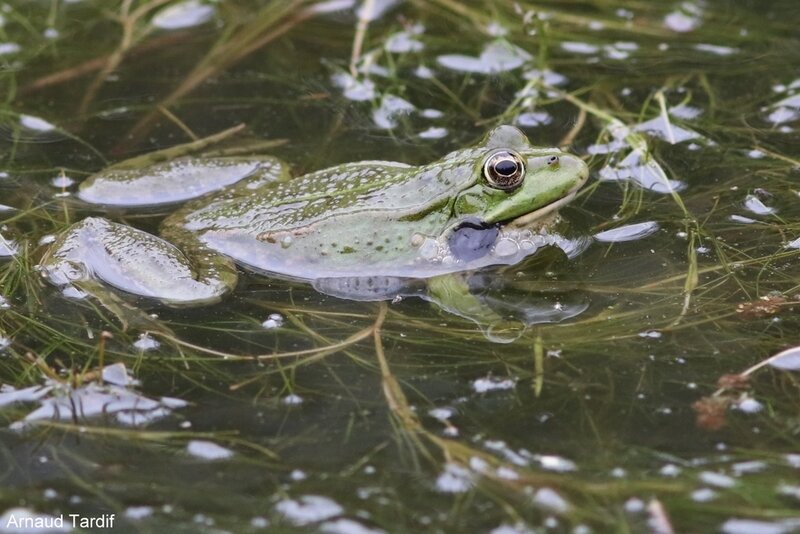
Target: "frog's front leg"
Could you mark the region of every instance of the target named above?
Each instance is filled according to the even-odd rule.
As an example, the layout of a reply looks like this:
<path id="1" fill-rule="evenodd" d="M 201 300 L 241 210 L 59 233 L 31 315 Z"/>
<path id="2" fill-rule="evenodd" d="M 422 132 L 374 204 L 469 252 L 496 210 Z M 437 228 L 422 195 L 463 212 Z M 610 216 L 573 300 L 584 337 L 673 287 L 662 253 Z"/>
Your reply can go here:
<path id="1" fill-rule="evenodd" d="M 519 321 L 509 320 L 502 317 L 476 296 L 470 292 L 469 286 L 463 273 L 455 273 L 434 277 L 428 280 L 428 299 L 446 311 L 475 322 L 488 340 L 497 343 L 511 343 L 520 337 L 525 329 L 525 325 Z"/>
<path id="2" fill-rule="evenodd" d="M 44 277 L 57 286 L 73 285 L 97 296 L 98 280 L 126 292 L 155 299 L 172 306 L 189 306 L 215 302 L 235 287 L 237 278 L 236 268 L 232 261 L 203 247 L 198 243 L 194 246 L 185 240 L 186 250 L 182 251 L 167 241 L 143 231 L 99 217 L 91 217 L 75 224 L 62 233 L 45 254 L 40 264 Z"/>

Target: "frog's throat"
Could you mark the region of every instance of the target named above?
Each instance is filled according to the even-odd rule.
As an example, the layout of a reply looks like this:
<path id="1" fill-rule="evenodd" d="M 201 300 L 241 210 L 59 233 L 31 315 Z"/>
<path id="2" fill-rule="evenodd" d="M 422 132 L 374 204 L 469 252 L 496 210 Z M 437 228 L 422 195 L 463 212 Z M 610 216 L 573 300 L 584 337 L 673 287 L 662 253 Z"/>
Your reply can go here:
<path id="1" fill-rule="evenodd" d="M 564 196 L 558 200 L 529 213 L 516 218 L 508 222 L 507 224 L 518 226 L 522 226 L 527 225 L 542 218 L 551 213 L 555 212 L 565 205 L 571 202 L 584 184 L 586 180 L 583 180 L 574 187 Z"/>

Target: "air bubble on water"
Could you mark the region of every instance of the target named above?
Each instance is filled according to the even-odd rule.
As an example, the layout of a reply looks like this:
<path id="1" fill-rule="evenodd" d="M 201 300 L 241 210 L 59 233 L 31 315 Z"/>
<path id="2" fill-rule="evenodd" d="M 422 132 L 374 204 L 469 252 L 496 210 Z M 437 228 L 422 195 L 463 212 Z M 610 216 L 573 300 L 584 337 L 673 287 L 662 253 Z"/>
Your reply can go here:
<path id="1" fill-rule="evenodd" d="M 703 483 L 720 488 L 732 488 L 736 483 L 735 479 L 727 475 L 720 473 L 709 471 L 700 472 L 699 478 Z"/>
<path id="2" fill-rule="evenodd" d="M 438 56 L 437 60 L 440 65 L 450 69 L 462 72 L 486 74 L 494 74 L 514 70 L 529 61 L 532 57 L 528 52 L 516 46 L 501 40 L 497 40 L 486 45 L 478 57 L 455 54 Z"/>
<path id="3" fill-rule="evenodd" d="M 294 394 L 289 394 L 282 399 L 282 403 L 289 406 L 296 406 L 301 404 L 305 401 L 301 396 Z"/>
<path id="4" fill-rule="evenodd" d="M 681 104 L 669 108 L 669 114 L 680 119 L 687 120 L 695 119 L 703 113 L 702 109 L 697 107 L 691 106 L 687 104 Z"/>
<path id="5" fill-rule="evenodd" d="M 126 508 L 124 512 L 125 518 L 131 520 L 136 521 L 144 519 L 153 515 L 154 509 L 150 506 L 131 506 Z"/>
<path id="6" fill-rule="evenodd" d="M 364 101 L 371 100 L 377 96 L 375 85 L 371 80 L 355 78 L 347 73 L 337 73 L 331 76 L 332 83 L 341 89 L 345 98 L 352 101 Z"/>
<path id="7" fill-rule="evenodd" d="M 568 501 L 567 501 L 557 492 L 551 488 L 543 487 L 536 492 L 533 497 L 532 502 L 539 507 L 557 513 L 565 513 L 569 511 L 571 507 Z"/>
<path id="8" fill-rule="evenodd" d="M 557 472 L 569 472 L 576 471 L 578 468 L 574 462 L 568 459 L 555 455 L 537 455 L 533 457 L 540 465 L 544 469 Z"/>
<path id="9" fill-rule="evenodd" d="M 550 114 L 542 111 L 538 112 L 528 111 L 530 112 L 524 112 L 517 116 L 515 122 L 518 126 L 530 128 L 542 126 L 550 124 L 553 120 Z"/>
<path id="10" fill-rule="evenodd" d="M 709 502 L 718 497 L 718 493 L 712 489 L 708 488 L 701 488 L 692 492 L 690 496 L 693 501 L 702 503 Z"/>
<path id="11" fill-rule="evenodd" d="M 420 111 L 420 115 L 425 118 L 430 119 L 436 119 L 441 118 L 445 115 L 443 112 L 437 109 L 427 108 Z"/>
<path id="12" fill-rule="evenodd" d="M 659 474 L 663 476 L 672 477 L 676 477 L 681 473 L 682 469 L 674 464 L 666 464 L 659 470 Z"/>
<path id="13" fill-rule="evenodd" d="M 614 243 L 632 241 L 642 239 L 649 236 L 658 231 L 660 227 L 658 223 L 653 221 L 631 224 L 600 232 L 594 235 L 594 239 L 600 242 Z"/>
<path id="14" fill-rule="evenodd" d="M 440 408 L 434 408 L 428 411 L 428 415 L 440 421 L 446 421 L 455 415 L 455 409 L 448 407 L 442 407 Z"/>
<path id="15" fill-rule="evenodd" d="M 775 208 L 767 206 L 763 203 L 761 199 L 754 195 L 747 195 L 744 204 L 745 209 L 755 214 L 764 216 L 773 214 L 777 211 Z"/>
<path id="16" fill-rule="evenodd" d="M 356 10 L 356 14 L 359 19 L 362 20 L 372 21 L 380 18 L 399 4 L 399 0 L 375 0 L 372 2 L 361 2 L 360 7 Z"/>
<path id="17" fill-rule="evenodd" d="M 368 527 L 359 522 L 349 518 L 339 518 L 332 521 L 328 521 L 320 525 L 318 530 L 324 534 L 386 534 L 384 530 L 371 528 Z"/>
<path id="18" fill-rule="evenodd" d="M 49 132 L 57 128 L 52 124 L 42 118 L 24 114 L 19 117 L 21 126 L 27 129 L 42 132 Z"/>
<path id="19" fill-rule="evenodd" d="M 415 69 L 414 73 L 418 78 L 425 79 L 430 79 L 434 77 L 434 72 L 428 66 L 420 65 Z"/>
<path id="20" fill-rule="evenodd" d="M 444 470 L 437 478 L 436 483 L 436 489 L 441 492 L 446 493 L 462 493 L 471 489 L 474 484 L 472 473 L 464 467 L 457 464 L 449 463 L 445 465 Z"/>
<path id="21" fill-rule="evenodd" d="M 21 47 L 18 43 L 7 42 L 5 43 L 0 43 L 0 56 L 7 55 L 15 54 L 21 51 Z"/>
<path id="22" fill-rule="evenodd" d="M 0 391 L 0 405 L 38 402 L 38 406 L 21 420 L 15 422 L 8 428 L 23 429 L 31 422 L 41 420 L 80 420 L 98 417 L 114 417 L 119 424 L 135 426 L 148 424 L 169 415 L 174 409 L 186 406 L 186 402 L 179 399 L 152 400 L 131 389 L 139 383 L 129 376 L 123 363 L 117 363 L 102 369 L 103 383 L 89 381 L 78 386 L 46 379 L 43 385 L 17 390 L 12 387 L 3 387 Z"/>
<path id="23" fill-rule="evenodd" d="M 560 44 L 562 49 L 568 52 L 576 54 L 582 54 L 587 55 L 596 54 L 600 49 L 598 46 L 582 42 L 565 41 Z"/>
<path id="24" fill-rule="evenodd" d="M 735 408 L 742 412 L 752 414 L 760 412 L 765 408 L 762 403 L 751 397 L 744 397 L 736 402 Z"/>
<path id="25" fill-rule="evenodd" d="M 682 2 L 679 8 L 665 16 L 664 21 L 664 26 L 675 32 L 682 33 L 690 32 L 698 28 L 702 23 L 702 17 L 703 13 L 702 9 L 692 2 Z"/>
<path id="26" fill-rule="evenodd" d="M 751 224 L 759 222 L 755 220 L 747 217 L 735 214 L 729 216 L 729 220 L 733 222 L 735 222 L 743 224 Z"/>
<path id="27" fill-rule="evenodd" d="M 262 321 L 262 327 L 266 329 L 271 329 L 280 328 L 284 323 L 284 318 L 281 314 L 275 313 L 271 313 L 263 323 Z"/>
<path id="28" fill-rule="evenodd" d="M 72 285 L 68 285 L 64 286 L 61 292 L 62 296 L 69 299 L 80 300 L 84 299 L 88 297 L 88 293 Z"/>
<path id="29" fill-rule="evenodd" d="M 628 513 L 633 514 L 642 513 L 645 509 L 645 503 L 640 499 L 635 497 L 631 497 L 623 504 L 624 510 Z"/>
<path id="30" fill-rule="evenodd" d="M 384 46 L 387 51 L 399 54 L 413 52 L 421 52 L 424 48 L 424 44 L 419 40 L 414 37 L 414 34 L 408 31 L 403 31 L 391 35 L 387 38 Z"/>
<path id="31" fill-rule="evenodd" d="M 250 521 L 250 526 L 255 529 L 262 529 L 267 528 L 270 524 L 269 520 L 262 516 L 255 516 Z"/>
<path id="32" fill-rule="evenodd" d="M 424 139 L 438 139 L 446 137 L 449 133 L 448 129 L 443 127 L 430 127 L 425 130 L 421 131 L 418 135 L 419 138 Z"/>
<path id="33" fill-rule="evenodd" d="M 660 115 L 652 119 L 639 124 L 634 127 L 634 130 L 646 133 L 655 138 L 661 139 L 673 145 L 694 139 L 704 139 L 701 135 L 694 131 L 677 125 Z"/>
<path id="34" fill-rule="evenodd" d="M 212 461 L 228 459 L 234 456 L 234 452 L 213 442 L 205 440 L 192 440 L 187 445 L 186 451 L 190 455 L 200 459 Z"/>
<path id="35" fill-rule="evenodd" d="M 153 18 L 151 22 L 154 27 L 165 30 L 172 30 L 198 26 L 208 22 L 213 16 L 215 12 L 214 6 L 195 0 L 187 0 L 169 6 L 159 11 Z"/>
<path id="36" fill-rule="evenodd" d="M 497 241 L 492 251 L 493 255 L 499 258 L 510 257 L 516 255 L 520 250 L 519 243 L 513 239 L 505 238 Z"/>
<path id="37" fill-rule="evenodd" d="M 402 98 L 391 94 L 385 94 L 381 100 L 380 106 L 372 112 L 373 123 L 379 128 L 384 129 L 392 129 L 399 125 L 398 118 L 409 114 L 416 109 L 414 105 Z"/>
<path id="38" fill-rule="evenodd" d="M 340 505 L 331 499 L 323 496 L 311 495 L 306 495 L 296 499 L 285 499 L 278 502 L 275 506 L 276 511 L 283 515 L 288 521 L 297 526 L 302 526 L 323 521 L 342 514 L 344 510 Z"/>
<path id="39" fill-rule="evenodd" d="M 800 519 L 793 518 L 771 521 L 751 519 L 745 519 L 733 518 L 725 521 L 720 527 L 719 531 L 723 534 L 787 534 L 800 531 Z"/>
<path id="40" fill-rule="evenodd" d="M 18 251 L 18 246 L 16 242 L 10 239 L 7 239 L 0 234 L 0 258 L 6 257 L 10 257 L 16 255 Z"/>
<path id="41" fill-rule="evenodd" d="M 700 43 L 693 46 L 694 49 L 699 51 L 709 53 L 720 56 L 726 56 L 734 54 L 738 52 L 738 49 L 732 47 L 709 44 L 704 43 Z"/>
<path id="42" fill-rule="evenodd" d="M 138 338 L 133 344 L 135 348 L 143 352 L 146 352 L 158 349 L 160 347 L 160 343 L 153 337 L 146 333 L 141 333 Z"/>
<path id="43" fill-rule="evenodd" d="M 541 70 L 539 69 L 532 69 L 527 71 L 523 74 L 523 78 L 527 80 L 541 80 L 546 86 L 559 86 L 567 83 L 568 79 L 567 77 L 563 75 L 548 69 Z"/>
<path id="44" fill-rule="evenodd" d="M 497 21 L 490 21 L 486 26 L 486 30 L 488 34 L 494 37 L 502 37 L 508 34 L 508 29 L 503 26 Z"/>
<path id="45" fill-rule="evenodd" d="M 682 190 L 685 186 L 684 182 L 668 179 L 662 167 L 650 156 L 640 149 L 633 149 L 620 161 L 613 161 L 601 169 L 598 174 L 601 180 L 612 181 L 630 181 L 645 189 L 658 193 L 667 194 Z M 624 132 L 616 133 L 612 130 L 612 134 L 616 138 Z M 595 147 L 596 150 L 601 147 Z"/>
<path id="46" fill-rule="evenodd" d="M 637 333 L 638 337 L 654 339 L 658 339 L 662 337 L 662 333 L 660 331 L 654 330 L 648 330 Z"/>
<path id="47" fill-rule="evenodd" d="M 488 377 L 477 379 L 473 381 L 472 386 L 473 390 L 477 393 L 486 393 L 491 391 L 504 390 L 508 390 L 514 388 L 517 379 L 511 378 L 503 378 L 488 376 Z"/>
<path id="48" fill-rule="evenodd" d="M 800 119 L 800 93 L 797 93 L 781 100 L 770 107 L 771 111 L 767 118 L 775 124 L 781 124 L 794 121 Z"/>
<path id="49" fill-rule="evenodd" d="M 51 185 L 55 187 L 64 189 L 72 186 L 75 182 L 71 177 L 62 174 L 50 180 Z"/>
<path id="50" fill-rule="evenodd" d="M 746 461 L 735 463 L 730 467 L 735 475 L 740 476 L 744 474 L 748 474 L 757 473 L 765 470 L 768 466 L 768 464 L 762 461 L 756 460 Z"/>

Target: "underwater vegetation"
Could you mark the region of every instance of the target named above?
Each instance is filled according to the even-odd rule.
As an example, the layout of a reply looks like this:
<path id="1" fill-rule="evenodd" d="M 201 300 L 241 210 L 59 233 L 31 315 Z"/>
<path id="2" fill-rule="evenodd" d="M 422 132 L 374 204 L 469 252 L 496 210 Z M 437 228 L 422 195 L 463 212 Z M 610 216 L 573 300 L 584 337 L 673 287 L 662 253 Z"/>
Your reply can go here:
<path id="1" fill-rule="evenodd" d="M 114 514 L 121 532 L 255 532 L 262 531 L 381 532 L 795 532 L 800 530 L 800 150 L 800 16 L 794 0 L 649 2 L 597 0 L 591 2 L 410 0 L 3 0 L 0 4 L 0 531 L 11 518 Z M 491 343 L 472 322 L 417 298 L 365 303 L 318 293 L 309 283 L 242 272 L 235 291 L 217 304 L 196 308 L 172 307 L 119 292 L 104 300 L 46 283 L 38 266 L 47 247 L 71 223 L 99 215 L 153 233 L 172 206 L 132 210 L 88 205 L 76 197 L 80 182 L 111 165 L 171 156 L 187 144 L 218 155 L 274 155 L 289 163 L 296 176 L 349 161 L 384 160 L 423 165 L 474 143 L 501 124 L 516 125 L 536 146 L 563 147 L 587 162 L 590 180 L 559 214 L 583 245 L 575 255 L 547 246 L 514 265 L 489 266 L 470 274 L 469 288 L 489 305 L 507 310 L 528 327 L 513 344 Z"/>

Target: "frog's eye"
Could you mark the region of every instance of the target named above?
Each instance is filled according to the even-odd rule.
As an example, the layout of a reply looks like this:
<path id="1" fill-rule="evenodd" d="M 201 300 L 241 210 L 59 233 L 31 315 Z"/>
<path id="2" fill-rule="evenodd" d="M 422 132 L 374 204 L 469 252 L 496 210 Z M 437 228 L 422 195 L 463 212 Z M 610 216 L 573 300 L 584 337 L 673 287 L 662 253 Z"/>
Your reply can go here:
<path id="1" fill-rule="evenodd" d="M 486 160 L 483 171 L 486 179 L 492 187 L 503 190 L 512 190 L 520 186 L 524 180 L 525 172 L 525 167 L 522 159 L 517 153 L 510 150 L 503 150 L 492 153 Z"/>

